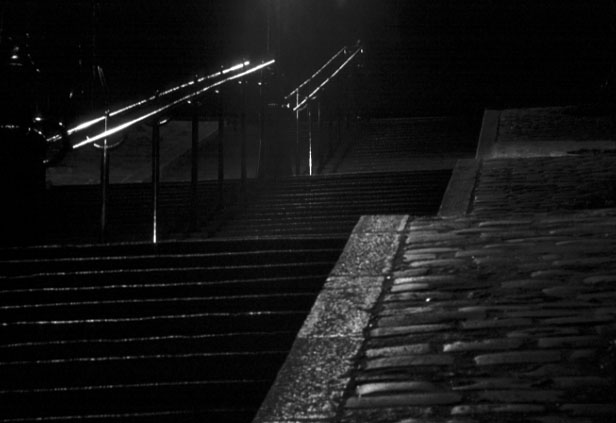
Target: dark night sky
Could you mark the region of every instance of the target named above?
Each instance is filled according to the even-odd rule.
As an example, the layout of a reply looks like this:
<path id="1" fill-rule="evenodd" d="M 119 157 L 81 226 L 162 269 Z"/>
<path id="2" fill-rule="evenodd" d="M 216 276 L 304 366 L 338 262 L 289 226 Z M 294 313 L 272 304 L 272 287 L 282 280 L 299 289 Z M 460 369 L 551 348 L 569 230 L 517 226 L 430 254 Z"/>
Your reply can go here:
<path id="1" fill-rule="evenodd" d="M 119 98 L 182 79 L 198 70 L 210 69 L 246 56 L 259 59 L 266 51 L 268 10 L 274 37 L 281 35 L 279 42 L 274 41 L 271 47 L 279 50 L 280 63 L 289 86 L 306 75 L 339 47 L 361 38 L 366 46 L 368 96 L 373 102 L 390 103 L 390 110 L 407 110 L 412 114 L 454 110 L 467 107 L 587 101 L 597 95 L 599 85 L 607 76 L 613 59 L 614 41 L 614 14 L 609 0 L 587 2 L 568 0 L 357 0 L 192 0 L 183 1 L 128 0 L 100 0 L 96 33 L 98 60 L 106 71 L 112 94 Z M 23 30 L 30 32 L 34 57 L 48 74 L 68 85 L 79 79 L 78 60 L 82 56 L 87 63 L 91 54 L 91 0 L 4 0 L 4 35 Z"/>

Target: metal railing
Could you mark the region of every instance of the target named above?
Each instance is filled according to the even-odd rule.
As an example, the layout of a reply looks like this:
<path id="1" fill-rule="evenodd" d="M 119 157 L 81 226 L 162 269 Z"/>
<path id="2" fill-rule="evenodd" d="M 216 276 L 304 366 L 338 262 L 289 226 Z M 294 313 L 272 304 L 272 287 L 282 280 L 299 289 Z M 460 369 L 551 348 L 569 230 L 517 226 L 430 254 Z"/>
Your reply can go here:
<path id="1" fill-rule="evenodd" d="M 254 65 L 246 61 L 205 76 L 196 76 L 192 80 L 162 91 L 128 105 L 111 110 L 107 110 L 99 116 L 87 119 L 67 129 L 68 136 L 78 141 L 73 143 L 72 149 L 78 149 L 91 145 L 101 150 L 100 182 L 101 186 L 101 241 L 105 242 L 107 227 L 109 176 L 109 152 L 122 144 L 122 140 L 111 145 L 108 139 L 124 134 L 126 130 L 140 123 L 150 123 L 152 127 L 152 234 L 151 241 L 157 244 L 159 237 L 159 196 L 160 174 L 160 126 L 168 121 L 173 110 L 185 105 L 194 104 L 208 93 L 215 92 L 225 85 L 237 80 L 241 81 L 252 75 L 260 75 L 262 70 L 273 65 L 276 60 L 268 60 Z M 192 121 L 191 146 L 192 151 L 191 188 L 191 220 L 196 218 L 198 174 L 197 162 L 198 130 L 198 117 L 195 105 Z M 219 116 L 219 131 L 223 130 L 224 120 Z M 223 174 L 219 169 L 219 183 L 221 187 Z M 242 166 L 246 166 L 246 157 L 241 157 Z M 245 179 L 246 169 L 242 168 L 242 180 Z M 242 145 L 241 154 L 245 155 L 245 145 Z M 52 141 L 60 135 L 56 135 L 47 140 Z M 245 124 L 242 116 L 241 125 Z M 241 128 L 244 135 L 246 128 Z M 245 92 L 241 95 L 245 98 Z M 244 138 L 241 144 L 245 144 Z M 223 153 L 219 152 L 219 158 Z"/>
<path id="2" fill-rule="evenodd" d="M 319 69 L 292 91 L 284 97 L 288 107 L 294 113 L 295 125 L 295 174 L 299 175 L 301 171 L 301 117 L 301 113 L 305 112 L 307 123 L 307 175 L 314 175 L 315 155 L 315 135 L 313 129 L 314 114 L 320 139 L 323 133 L 322 125 L 323 121 L 321 102 L 320 98 L 324 93 L 327 86 L 364 52 L 361 42 L 358 41 L 354 46 L 350 47 L 345 46 L 338 51 L 329 59 Z M 338 143 L 340 142 L 341 130 L 340 116 L 338 116 Z M 333 148 L 330 142 L 328 156 L 332 153 Z"/>

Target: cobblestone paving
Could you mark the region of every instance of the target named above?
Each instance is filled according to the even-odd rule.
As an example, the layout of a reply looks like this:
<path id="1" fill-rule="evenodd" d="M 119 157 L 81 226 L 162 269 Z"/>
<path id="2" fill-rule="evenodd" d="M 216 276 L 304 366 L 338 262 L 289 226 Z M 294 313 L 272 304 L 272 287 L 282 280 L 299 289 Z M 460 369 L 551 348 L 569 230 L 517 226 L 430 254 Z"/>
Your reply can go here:
<path id="1" fill-rule="evenodd" d="M 530 217 L 492 220 L 472 216 L 454 219 L 416 218 L 408 224 L 406 241 L 397 256 L 391 276 L 375 310 L 341 417 L 343 422 L 522 422 L 606 422 L 616 418 L 616 389 L 614 376 L 616 353 L 616 208 L 590 211 L 537 215 Z"/>
<path id="2" fill-rule="evenodd" d="M 599 155 L 587 154 L 578 156 L 553 158 L 549 157 L 517 159 L 500 159 L 483 161 L 480 171 L 479 182 L 475 190 L 472 210 L 475 216 L 492 216 L 497 213 L 531 213 L 549 211 L 616 207 L 616 157 L 611 155 Z"/>
<path id="3" fill-rule="evenodd" d="M 613 117 L 613 111 L 605 107 L 588 105 L 584 106 L 547 107 L 539 108 L 511 109 L 504 110 L 501 114 L 499 128 L 499 142 L 541 141 L 552 141 L 572 140 L 579 141 L 612 140 L 616 138 L 616 122 Z"/>

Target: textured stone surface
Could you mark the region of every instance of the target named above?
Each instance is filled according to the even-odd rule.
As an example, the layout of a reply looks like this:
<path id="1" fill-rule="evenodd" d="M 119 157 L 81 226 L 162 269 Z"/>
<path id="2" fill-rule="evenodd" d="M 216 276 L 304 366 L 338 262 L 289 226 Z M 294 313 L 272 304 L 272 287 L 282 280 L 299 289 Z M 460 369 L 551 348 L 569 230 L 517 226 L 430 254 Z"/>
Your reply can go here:
<path id="1" fill-rule="evenodd" d="M 545 407 L 541 405 L 531 404 L 511 404 L 505 403 L 503 404 L 489 404 L 467 405 L 461 405 L 453 407 L 451 414 L 454 415 L 465 415 L 486 414 L 490 413 L 499 414 L 507 413 L 522 414 L 540 413 L 545 411 Z"/>
<path id="2" fill-rule="evenodd" d="M 258 422 L 289 421 L 332 418 L 342 401 L 343 393 L 349 381 L 348 369 L 353 358 L 358 352 L 362 340 L 343 338 L 304 339 L 300 338 L 296 340 L 293 350 L 282 369 L 254 421 Z"/>
<path id="3" fill-rule="evenodd" d="M 573 415 L 600 416 L 603 418 L 607 418 L 616 416 L 616 404 L 597 404 L 589 403 L 583 404 L 577 403 L 575 404 L 564 404 L 559 407 L 560 410 Z"/>
<path id="4" fill-rule="evenodd" d="M 399 355 L 422 354 L 428 354 L 431 350 L 431 346 L 427 342 L 422 344 L 406 344 L 402 345 L 367 349 L 365 355 L 369 358 L 379 357 L 384 356 L 391 357 Z"/>
<path id="5" fill-rule="evenodd" d="M 350 370 L 354 359 L 359 355 L 364 333 L 382 288 L 401 239 L 399 231 L 405 228 L 407 216 L 381 216 L 362 219 L 351 236 L 337 265 L 319 295 L 269 393 L 254 421 L 259 422 L 324 421 L 332 419 L 343 402 L 344 393 L 351 380 Z"/>
<path id="6" fill-rule="evenodd" d="M 452 404 L 460 401 L 461 397 L 458 393 L 449 392 L 449 393 L 408 394 L 398 394 L 376 397 L 352 397 L 347 400 L 346 405 L 347 408 L 364 408 L 381 407 L 404 406 L 426 406 Z"/>
<path id="7" fill-rule="evenodd" d="M 443 217 L 460 216 L 466 214 L 469 207 L 479 165 L 479 160 L 458 160 L 454 169 L 439 209 L 439 216 Z"/>
<path id="8" fill-rule="evenodd" d="M 361 284 L 368 278 L 360 278 L 358 283 L 352 283 L 342 284 L 343 289 L 324 289 L 319 295 L 311 311 L 299 333 L 298 337 L 331 337 L 354 336 L 360 337 L 370 318 L 370 312 L 381 292 L 380 283 L 376 284 L 371 283 Z M 382 283 L 382 279 L 374 277 L 377 281 Z"/>
<path id="9" fill-rule="evenodd" d="M 374 329 L 370 331 L 370 336 L 377 337 L 381 337 L 399 335 L 403 335 L 423 333 L 431 333 L 445 330 L 453 328 L 455 326 L 448 324 L 426 324 L 424 325 L 413 325 L 394 327 L 386 327 Z"/>
<path id="10" fill-rule="evenodd" d="M 450 355 L 440 354 L 436 355 L 432 354 L 422 354 L 420 355 L 398 356 L 374 359 L 370 360 L 366 363 L 364 368 L 367 370 L 371 370 L 387 368 L 423 366 L 447 366 L 453 364 L 453 357 Z"/>
<path id="11" fill-rule="evenodd" d="M 367 215 L 361 217 L 354 229 L 353 233 L 367 233 L 400 232 L 404 230 L 409 217 L 405 215 Z"/>
<path id="12" fill-rule="evenodd" d="M 488 218 L 513 212 L 518 214 L 544 212 L 560 210 L 574 210 L 603 207 L 614 207 L 616 203 L 614 179 L 616 156 L 600 156 L 577 157 L 508 159 L 484 161 L 481 171 L 480 181 L 474 192 L 475 198 L 484 200 L 474 202 L 472 209 L 474 215 Z M 561 215 L 555 220 L 543 220 L 543 225 L 558 224 L 562 227 L 549 228 L 543 235 L 591 233 L 593 229 L 587 226 L 582 228 L 566 226 L 572 221 L 566 221 Z M 550 233 L 550 229 L 558 231 Z"/>
<path id="13" fill-rule="evenodd" d="M 528 326 L 532 324 L 532 320 L 527 318 L 511 318 L 509 319 L 506 318 L 502 319 L 478 320 L 465 321 L 461 325 L 463 329 L 477 330 L 480 329 L 487 329 L 506 328 Z"/>
<path id="14" fill-rule="evenodd" d="M 345 361 L 350 368 L 333 383 L 327 402 L 306 409 L 334 411 L 298 414 L 299 407 L 279 418 L 286 422 L 330 419 L 342 422 L 418 422 L 461 423 L 501 421 L 506 422 L 601 422 L 614 416 L 614 386 L 613 341 L 616 337 L 616 295 L 613 291 L 616 271 L 616 218 L 615 202 L 616 156 L 577 156 L 573 157 L 483 160 L 473 193 L 473 203 L 468 215 L 410 218 L 397 216 L 361 219 L 333 276 L 355 275 L 348 278 L 330 278 L 325 289 L 348 290 L 348 296 L 340 296 L 340 308 L 332 308 L 336 298 L 324 293 L 315 307 L 315 316 L 324 315 L 330 307 L 340 321 L 346 314 L 359 324 L 342 330 L 322 317 L 312 327 L 333 338 L 338 333 L 365 339 Z M 361 282 L 357 276 L 372 276 Z M 310 330 L 303 335 L 315 336 Z"/>
<path id="15" fill-rule="evenodd" d="M 479 393 L 478 396 L 479 400 L 491 402 L 515 404 L 516 403 L 554 403 L 560 401 L 563 395 L 563 391 L 551 390 L 535 390 L 531 389 L 525 390 L 518 390 L 510 389 L 508 390 L 489 390 Z"/>
<path id="16" fill-rule="evenodd" d="M 492 159 L 474 162 L 478 169 L 459 190 L 461 197 L 470 196 L 469 212 L 436 217 L 377 216 L 361 218 L 337 267 L 324 289 L 348 291 L 337 300 L 331 293 L 323 293 L 314 309 L 315 321 L 308 319 L 304 336 L 315 342 L 320 333 L 329 341 L 365 338 L 345 355 L 341 347 L 322 352 L 321 363 L 333 352 L 350 367 L 341 375 L 322 369 L 314 370 L 333 382 L 319 385 L 325 401 L 317 402 L 311 375 L 307 379 L 307 403 L 290 395 L 288 399 L 299 404 L 274 407 L 274 422 L 320 421 L 394 423 L 470 423 L 503 422 L 582 423 L 614 420 L 616 312 L 616 155 L 577 152 L 572 156 Z M 587 141 L 607 127 L 614 129 L 613 118 L 583 117 L 586 133 L 572 132 L 574 128 L 561 114 L 557 119 L 542 112 L 540 122 L 524 118 L 512 127 L 504 126 L 496 133 L 519 152 L 551 147 L 564 136 Z M 289 375 L 285 369 L 280 375 L 299 387 L 301 374 Z M 346 315 L 358 325 L 341 325 Z M 325 317 L 330 307 L 336 318 L 331 322 Z M 530 143 L 513 146 L 514 137 Z"/>
<path id="17" fill-rule="evenodd" d="M 393 257 L 397 250 L 400 239 L 400 235 L 395 233 L 354 233 L 350 238 L 339 260 L 331 274 L 333 276 L 380 276 L 386 274 L 391 269 Z"/>
<path id="18" fill-rule="evenodd" d="M 353 379 L 361 382 L 347 402 L 348 418 L 368 415 L 370 409 L 387 410 L 406 407 L 409 416 L 383 421 L 434 419 L 440 422 L 456 419 L 463 421 L 556 421 L 600 421 L 611 409 L 611 399 L 616 393 L 612 377 L 604 375 L 597 363 L 608 363 L 610 338 L 616 338 L 616 296 L 610 290 L 613 284 L 614 243 L 606 241 L 616 229 L 599 221 L 606 219 L 610 222 L 616 210 L 589 211 L 552 214 L 504 214 L 505 206 L 484 219 L 482 213 L 453 219 L 421 218 L 407 222 L 407 233 L 400 252 L 391 267 L 392 276 L 373 312 L 363 357 L 356 363 Z M 452 389 L 461 396 L 451 403 L 421 404 L 414 395 L 430 394 L 429 399 L 446 398 Z M 529 197 L 531 201 L 540 201 L 541 195 Z M 533 189 L 543 189 L 538 181 Z M 504 169 L 511 164 L 504 160 Z M 496 182 L 493 189 L 502 189 Z"/>
<path id="19" fill-rule="evenodd" d="M 597 346 L 602 344 L 603 342 L 601 338 L 597 336 L 571 336 L 569 337 L 547 337 L 541 338 L 536 342 L 540 348 L 552 348 L 575 347 L 580 347 Z"/>
<path id="20" fill-rule="evenodd" d="M 360 385 L 356 387 L 356 392 L 357 396 L 376 394 L 386 392 L 415 391 L 432 391 L 436 389 L 433 383 L 428 382 L 406 381 L 401 382 L 392 382 L 370 383 Z"/>
<path id="21" fill-rule="evenodd" d="M 499 339 L 483 339 L 471 341 L 465 341 L 467 342 L 460 341 L 443 345 L 443 351 L 446 352 L 478 351 L 491 350 L 499 350 L 514 349 L 518 348 L 524 344 L 524 340 L 513 338 L 501 338 Z"/>
<path id="22" fill-rule="evenodd" d="M 546 351 L 536 350 L 534 351 L 521 351 L 497 353 L 479 355 L 474 358 L 475 363 L 479 366 L 486 366 L 506 364 L 527 363 L 533 364 L 537 363 L 556 362 L 561 360 L 561 353 L 557 351 Z"/>

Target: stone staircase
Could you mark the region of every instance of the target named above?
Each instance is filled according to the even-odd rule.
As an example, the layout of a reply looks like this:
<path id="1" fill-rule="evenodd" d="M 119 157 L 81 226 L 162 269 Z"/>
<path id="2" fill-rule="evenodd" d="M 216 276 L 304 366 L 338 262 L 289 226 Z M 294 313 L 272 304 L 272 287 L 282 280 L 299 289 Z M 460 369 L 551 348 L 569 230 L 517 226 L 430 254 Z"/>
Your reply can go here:
<path id="1" fill-rule="evenodd" d="M 101 421 L 192 421 L 196 418 L 215 421 L 249 421 L 265 395 L 316 295 L 344 245 L 345 239 L 287 239 L 181 242 L 153 244 L 86 245 L 70 247 L 39 247 L 3 250 L 0 265 L 2 281 L 0 367 L 0 421 L 66 421 L 78 419 Z"/>
<path id="2" fill-rule="evenodd" d="M 98 244 L 99 192 L 96 186 L 54 186 L 48 193 L 43 246 L 0 248 L 0 422 L 68 421 L 173 422 L 193 421 L 250 422 L 270 387 L 322 285 L 334 265 L 359 217 L 365 214 L 393 214 L 430 215 L 436 212 L 452 170 L 438 169 L 339 174 L 248 181 L 244 192 L 236 179 L 221 186 L 214 182 L 200 182 L 198 199 L 203 220 L 196 231 L 186 231 L 191 202 L 189 185 L 181 181 L 161 184 L 159 216 L 162 242 L 151 244 L 151 188 L 149 184 L 111 185 L 108 244 Z"/>
<path id="3" fill-rule="evenodd" d="M 290 236 L 339 236 L 346 239 L 361 215 L 368 214 L 403 214 L 409 212 L 420 215 L 435 214 L 450 176 L 450 169 L 440 171 L 375 173 L 288 178 L 261 186 L 258 192 L 246 206 L 238 208 L 229 220 L 216 229 L 215 237 L 259 237 L 271 235 Z"/>

